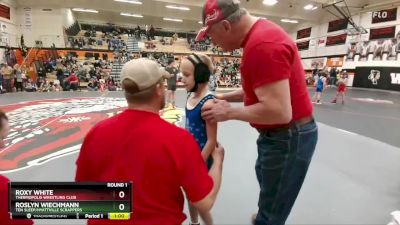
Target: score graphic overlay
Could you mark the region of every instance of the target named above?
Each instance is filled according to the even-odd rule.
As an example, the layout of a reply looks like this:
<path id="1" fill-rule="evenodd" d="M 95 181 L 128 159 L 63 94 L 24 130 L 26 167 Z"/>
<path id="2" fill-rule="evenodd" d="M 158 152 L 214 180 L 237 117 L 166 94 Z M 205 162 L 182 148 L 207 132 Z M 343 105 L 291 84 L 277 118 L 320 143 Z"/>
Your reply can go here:
<path id="1" fill-rule="evenodd" d="M 107 183 L 81 182 L 37 182 L 33 183 L 27 182 L 9 182 L 9 212 L 12 219 L 98 219 L 121 220 L 129 220 L 132 212 L 132 184 L 128 182 L 115 183 L 111 182 Z"/>

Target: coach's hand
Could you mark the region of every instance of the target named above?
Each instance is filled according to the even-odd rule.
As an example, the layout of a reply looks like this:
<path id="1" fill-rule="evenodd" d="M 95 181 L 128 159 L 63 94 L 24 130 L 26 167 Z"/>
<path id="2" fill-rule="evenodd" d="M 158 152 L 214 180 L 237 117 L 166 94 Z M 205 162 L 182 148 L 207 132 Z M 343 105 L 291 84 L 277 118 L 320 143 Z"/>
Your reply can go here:
<path id="1" fill-rule="evenodd" d="M 212 158 L 214 162 L 222 163 L 224 160 L 225 150 L 223 146 L 222 146 L 218 141 L 215 149 L 212 153 Z"/>
<path id="2" fill-rule="evenodd" d="M 214 99 L 212 104 L 207 105 L 209 106 L 204 106 L 202 109 L 202 114 L 201 114 L 203 119 L 212 123 L 219 122 L 221 122 L 229 120 L 229 114 L 231 110 L 231 106 L 227 101 L 223 100 Z"/>

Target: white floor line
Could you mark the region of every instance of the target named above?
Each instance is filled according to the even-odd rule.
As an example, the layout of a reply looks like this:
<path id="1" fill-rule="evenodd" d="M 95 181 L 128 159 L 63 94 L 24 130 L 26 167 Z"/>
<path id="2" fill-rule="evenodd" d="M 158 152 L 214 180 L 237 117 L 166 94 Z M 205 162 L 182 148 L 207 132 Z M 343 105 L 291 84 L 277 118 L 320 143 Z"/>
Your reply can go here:
<path id="1" fill-rule="evenodd" d="M 356 136 L 358 136 L 360 135 L 349 131 L 338 128 L 336 129 L 340 131 L 341 131 L 341 132 Z"/>

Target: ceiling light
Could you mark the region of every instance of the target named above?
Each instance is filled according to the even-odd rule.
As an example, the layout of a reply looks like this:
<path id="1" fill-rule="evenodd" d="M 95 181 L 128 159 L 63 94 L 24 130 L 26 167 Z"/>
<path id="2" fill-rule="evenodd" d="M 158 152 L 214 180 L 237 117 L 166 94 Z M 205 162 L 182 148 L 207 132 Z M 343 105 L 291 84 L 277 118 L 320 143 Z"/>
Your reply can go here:
<path id="1" fill-rule="evenodd" d="M 169 5 L 167 5 L 166 8 L 173 9 L 175 9 L 185 11 L 189 11 L 190 9 L 191 8 L 181 6 Z"/>
<path id="2" fill-rule="evenodd" d="M 203 22 L 202 21 L 198 21 L 199 24 L 203 24 Z"/>
<path id="3" fill-rule="evenodd" d="M 276 0 L 263 0 L 263 4 L 265 5 L 272 6 L 276 4 L 277 4 L 278 1 Z"/>
<path id="4" fill-rule="evenodd" d="M 79 8 L 74 8 L 71 10 L 78 12 L 83 12 L 94 13 L 98 13 L 98 11 L 93 9 L 89 9 Z"/>
<path id="5" fill-rule="evenodd" d="M 168 21 L 179 22 L 183 22 L 183 20 L 181 19 L 165 18 L 163 18 L 163 20 Z"/>
<path id="6" fill-rule="evenodd" d="M 143 15 L 136 14 L 126 13 L 120 13 L 121 16 L 126 16 L 130 17 L 143 18 Z"/>
<path id="7" fill-rule="evenodd" d="M 287 23 L 291 23 L 295 24 L 299 23 L 298 20 L 285 19 L 281 19 L 281 22 Z"/>
<path id="8" fill-rule="evenodd" d="M 136 4 L 140 5 L 143 4 L 143 3 L 137 0 L 114 0 L 115 2 L 119 2 L 132 4 Z"/>
<path id="9" fill-rule="evenodd" d="M 307 10 L 314 10 L 318 8 L 318 7 L 311 4 L 309 4 L 305 6 L 304 9 Z"/>

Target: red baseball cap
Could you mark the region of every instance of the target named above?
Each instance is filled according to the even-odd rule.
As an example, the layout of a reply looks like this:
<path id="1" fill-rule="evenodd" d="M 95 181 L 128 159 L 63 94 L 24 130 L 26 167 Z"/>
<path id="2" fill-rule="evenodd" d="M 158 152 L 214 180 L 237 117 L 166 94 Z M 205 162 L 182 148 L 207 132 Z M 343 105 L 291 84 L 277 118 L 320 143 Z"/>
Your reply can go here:
<path id="1" fill-rule="evenodd" d="M 196 37 L 196 41 L 200 41 L 205 39 L 211 26 L 223 20 L 240 10 L 240 6 L 239 5 L 240 1 L 238 0 L 206 0 L 205 4 L 203 8 L 203 13 L 202 17 L 203 27 L 198 33 Z"/>

